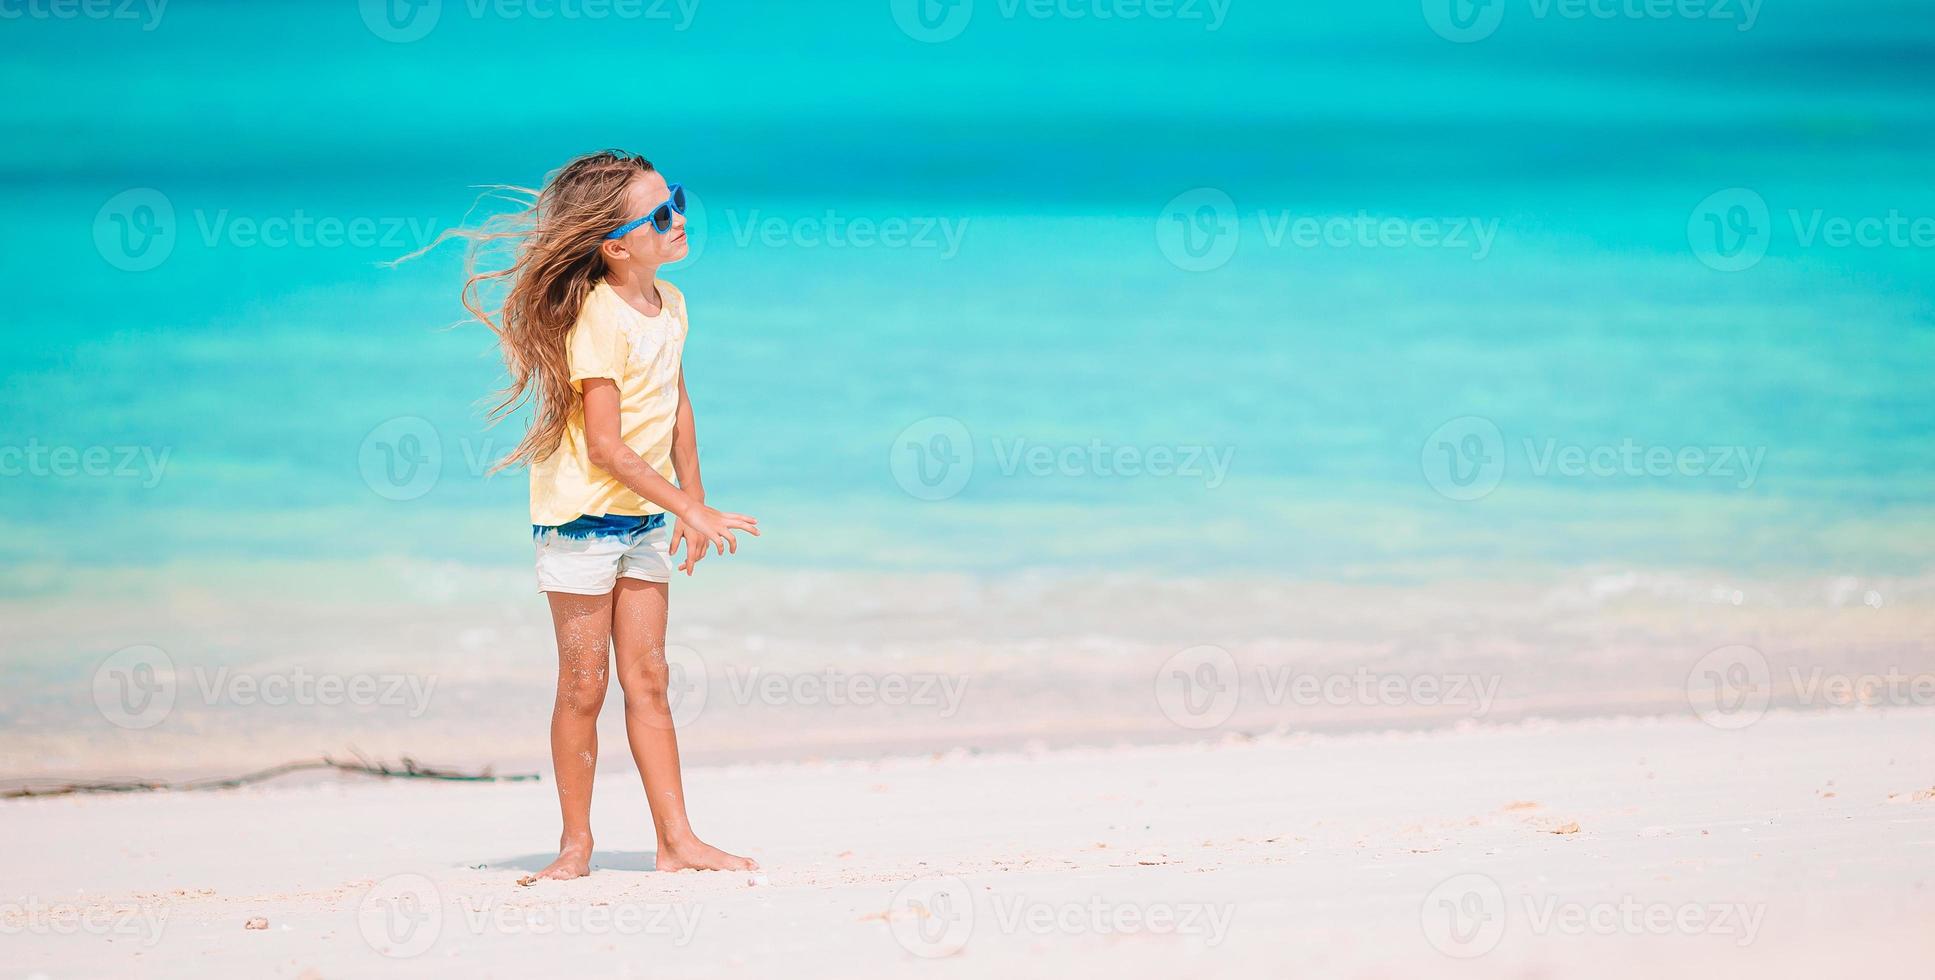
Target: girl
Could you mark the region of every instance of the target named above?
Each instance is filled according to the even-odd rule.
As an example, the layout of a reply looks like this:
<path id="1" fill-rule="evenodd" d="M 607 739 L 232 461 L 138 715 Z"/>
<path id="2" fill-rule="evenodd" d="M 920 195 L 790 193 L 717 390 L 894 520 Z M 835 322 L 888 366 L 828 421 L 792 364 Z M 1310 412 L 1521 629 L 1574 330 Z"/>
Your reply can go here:
<path id="1" fill-rule="evenodd" d="M 493 420 L 531 400 L 536 414 L 525 438 L 497 467 L 528 464 L 538 587 L 549 598 L 558 649 L 557 691 L 551 723 L 551 749 L 563 824 L 558 858 L 535 877 L 572 878 L 588 874 L 594 846 L 589 817 L 597 750 L 596 721 L 607 690 L 608 669 L 614 650 L 630 748 L 646 789 L 656 833 L 658 870 L 753 870 L 754 862 L 703 843 L 688 824 L 668 692 L 664 639 L 674 553 L 685 547 L 678 569 L 689 576 L 711 549 L 734 554 L 737 530 L 759 535 L 756 519 L 706 505 L 694 425 L 680 365 L 688 321 L 682 294 L 656 272 L 687 254 L 683 188 L 666 182 L 647 159 L 609 150 L 580 157 L 553 174 L 526 209 L 466 235 L 473 243 L 463 303 L 498 334 L 510 378 Z M 477 273 L 481 249 L 497 242 L 516 248 L 508 269 Z M 507 279 L 507 297 L 494 315 L 482 308 L 479 286 Z"/>

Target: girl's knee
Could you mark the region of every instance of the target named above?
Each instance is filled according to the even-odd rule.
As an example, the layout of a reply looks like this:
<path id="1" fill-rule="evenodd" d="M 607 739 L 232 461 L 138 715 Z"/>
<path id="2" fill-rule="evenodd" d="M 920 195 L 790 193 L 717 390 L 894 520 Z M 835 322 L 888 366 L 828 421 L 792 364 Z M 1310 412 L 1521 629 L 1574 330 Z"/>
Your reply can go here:
<path id="1" fill-rule="evenodd" d="M 595 717 L 602 707 L 608 684 L 607 674 L 603 670 L 562 673 L 558 681 L 557 700 L 558 709 L 576 714 Z"/>
<path id="2" fill-rule="evenodd" d="M 640 703 L 651 704 L 664 703 L 668 690 L 667 666 L 660 661 L 643 663 L 621 673 L 620 681 L 628 706 Z"/>

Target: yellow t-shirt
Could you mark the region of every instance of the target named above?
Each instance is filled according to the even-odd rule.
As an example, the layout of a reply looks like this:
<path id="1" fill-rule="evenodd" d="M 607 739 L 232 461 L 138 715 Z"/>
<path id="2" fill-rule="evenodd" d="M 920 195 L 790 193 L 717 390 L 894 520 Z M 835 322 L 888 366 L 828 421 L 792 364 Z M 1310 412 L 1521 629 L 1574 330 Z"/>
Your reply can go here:
<path id="1" fill-rule="evenodd" d="M 587 297 L 566 342 L 570 381 L 581 394 L 585 378 L 610 378 L 617 384 L 621 399 L 621 431 L 624 442 L 665 479 L 674 480 L 670 446 L 678 412 L 681 356 L 688 325 L 683 295 L 667 281 L 656 281 L 663 308 L 657 316 L 647 317 L 623 300 L 601 279 Z M 530 469 L 531 520 L 534 525 L 557 526 L 587 515 L 652 515 L 664 509 L 639 496 L 589 461 L 582 398 L 571 412 L 560 446 Z"/>

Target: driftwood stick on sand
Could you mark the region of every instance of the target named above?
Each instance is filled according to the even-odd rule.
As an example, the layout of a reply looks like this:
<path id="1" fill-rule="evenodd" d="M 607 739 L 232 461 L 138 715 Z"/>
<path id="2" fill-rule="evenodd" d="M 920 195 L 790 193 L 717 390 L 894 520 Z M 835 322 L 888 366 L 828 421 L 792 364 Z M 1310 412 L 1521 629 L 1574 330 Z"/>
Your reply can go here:
<path id="1" fill-rule="evenodd" d="M 379 777 L 478 782 L 511 782 L 541 779 L 538 773 L 497 774 L 489 766 L 475 773 L 422 764 L 409 757 L 402 757 L 399 768 L 366 758 L 352 750 L 356 760 L 346 761 L 328 756 L 289 762 L 231 777 L 215 777 L 178 781 L 151 780 L 52 782 L 27 780 L 0 790 L 0 798 L 45 797 L 92 793 L 118 793 L 160 791 L 189 791 L 233 788 L 265 781 L 296 772 L 327 769 Z"/>

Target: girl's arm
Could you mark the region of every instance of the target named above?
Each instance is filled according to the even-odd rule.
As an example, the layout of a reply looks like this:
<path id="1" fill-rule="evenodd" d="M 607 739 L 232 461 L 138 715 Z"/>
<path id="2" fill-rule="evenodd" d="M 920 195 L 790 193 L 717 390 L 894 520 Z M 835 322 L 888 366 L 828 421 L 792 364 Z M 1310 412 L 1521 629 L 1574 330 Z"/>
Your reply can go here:
<path id="1" fill-rule="evenodd" d="M 742 514 L 717 511 L 663 478 L 623 441 L 620 423 L 620 394 L 615 380 L 589 377 L 582 384 L 588 457 L 592 463 L 647 500 L 665 509 L 677 519 L 676 535 L 669 550 L 675 554 L 683 542 L 687 547 L 688 558 L 680 568 L 689 575 L 705 547 L 717 547 L 721 552 L 736 553 L 736 529 L 758 536 L 757 519 Z"/>
<path id="2" fill-rule="evenodd" d="M 700 470 L 694 415 L 681 372 L 679 379 L 679 408 L 677 413 L 671 451 L 671 458 L 680 489 L 697 502 L 703 504 L 705 497 Z"/>
<path id="3" fill-rule="evenodd" d="M 694 415 L 685 387 L 681 370 L 678 381 L 679 405 L 676 415 L 671 451 L 671 458 L 679 488 L 697 503 L 704 505 L 705 493 L 700 472 Z M 693 567 L 708 554 L 712 544 L 711 539 L 700 539 L 697 544 L 686 542 L 687 560 L 681 567 L 689 576 Z"/>

